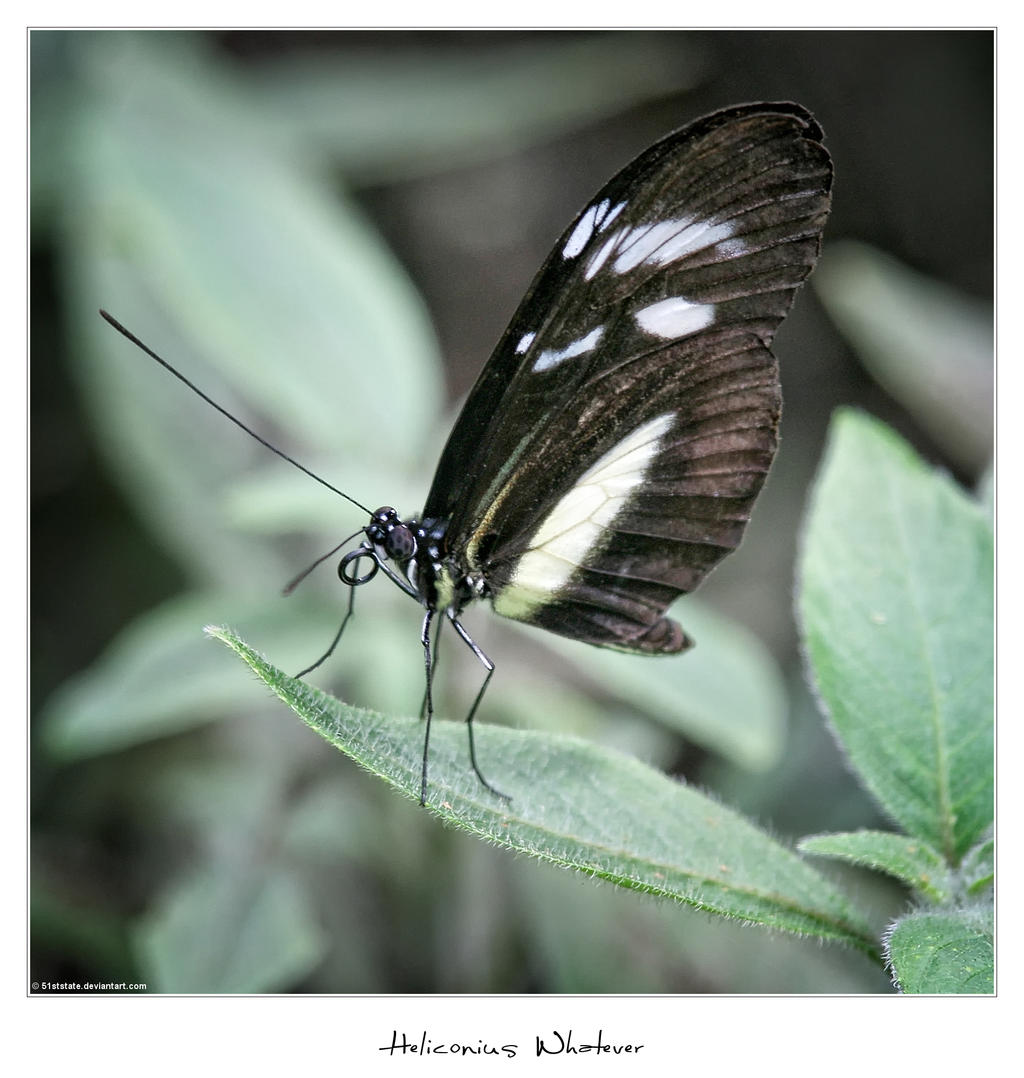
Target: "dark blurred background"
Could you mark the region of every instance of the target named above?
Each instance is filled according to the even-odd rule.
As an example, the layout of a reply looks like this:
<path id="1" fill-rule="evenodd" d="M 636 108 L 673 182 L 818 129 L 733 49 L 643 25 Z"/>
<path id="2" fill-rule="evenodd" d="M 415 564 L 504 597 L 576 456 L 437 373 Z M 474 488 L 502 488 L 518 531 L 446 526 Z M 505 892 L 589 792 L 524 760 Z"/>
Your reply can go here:
<path id="1" fill-rule="evenodd" d="M 741 550 L 676 611 L 699 648 L 655 674 L 679 699 L 679 716 L 604 678 L 601 653 L 555 648 L 480 611 L 470 628 L 499 665 L 483 718 L 598 738 L 715 793 L 782 837 L 885 823 L 848 773 L 803 683 L 791 602 L 802 509 L 834 407 L 852 402 L 881 417 L 967 486 L 986 485 L 991 455 L 993 232 L 993 35 L 988 32 L 34 32 L 31 36 L 31 419 L 32 979 L 133 980 L 174 992 L 885 992 L 888 981 L 861 956 L 737 926 L 516 858 L 449 832 L 334 752 L 260 691 L 201 626 L 228 622 L 285 669 L 308 664 L 330 640 L 346 598 L 329 568 L 286 601 L 279 588 L 303 565 L 363 523 L 355 511 L 270 457 L 121 341 L 95 314 L 103 305 L 246 420 L 362 502 L 418 510 L 450 421 L 551 245 L 592 192 L 656 138 L 711 110 L 749 100 L 796 100 L 815 112 L 835 162 L 834 208 L 821 265 L 777 338 L 785 399 L 782 449 Z M 319 682 L 347 700 L 407 715 L 419 705 L 418 615 L 404 597 L 379 584 Z M 897 885 L 851 871 L 845 881 L 883 924 L 907 902 Z M 451 655 L 445 713 L 459 715 L 477 682 Z"/>

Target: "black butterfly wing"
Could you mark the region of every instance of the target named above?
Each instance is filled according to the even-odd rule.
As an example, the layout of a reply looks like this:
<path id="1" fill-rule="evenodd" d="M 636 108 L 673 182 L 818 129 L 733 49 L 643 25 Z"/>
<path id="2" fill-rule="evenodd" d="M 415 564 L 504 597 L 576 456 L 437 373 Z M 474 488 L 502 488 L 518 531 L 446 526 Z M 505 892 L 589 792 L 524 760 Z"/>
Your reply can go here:
<path id="1" fill-rule="evenodd" d="M 609 182 L 568 228 L 543 266 L 471 393 L 446 445 L 423 513 L 426 520 L 447 520 L 446 551 L 467 571 L 483 573 L 497 612 L 591 643 L 645 652 L 677 652 L 690 643 L 678 625 L 662 615 L 677 594 L 692 590 L 715 564 L 737 545 L 775 451 L 780 403 L 778 371 L 768 346 L 798 287 L 814 265 L 829 206 L 831 166 L 817 122 L 796 104 L 749 105 L 713 114 L 658 142 Z"/>

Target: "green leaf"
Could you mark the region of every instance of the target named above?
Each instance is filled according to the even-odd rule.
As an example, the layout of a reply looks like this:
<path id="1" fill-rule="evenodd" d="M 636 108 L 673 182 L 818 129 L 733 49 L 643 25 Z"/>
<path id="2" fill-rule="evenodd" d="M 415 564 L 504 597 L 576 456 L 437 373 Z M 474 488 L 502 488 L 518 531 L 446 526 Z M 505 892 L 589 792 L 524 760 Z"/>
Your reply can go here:
<path id="1" fill-rule="evenodd" d="M 862 244 L 849 241 L 830 246 L 812 281 L 829 312 L 876 380 L 906 407 L 964 469 L 976 474 L 992 454 L 994 373 L 993 314 L 990 306 L 969 298 L 916 273 L 886 255 Z"/>
<path id="2" fill-rule="evenodd" d="M 900 990 L 907 993 L 950 994 L 988 994 L 994 991 L 994 946 L 991 918 L 987 911 L 960 910 L 947 913 L 914 913 L 898 920 L 888 933 L 885 942 L 887 957 Z"/>
<path id="3" fill-rule="evenodd" d="M 905 443 L 883 425 L 861 414 L 845 411 L 837 414 L 813 493 L 800 567 L 798 608 L 807 656 L 816 686 L 837 733 L 866 786 L 905 831 L 940 851 L 953 866 L 993 823 L 993 533 L 987 515 L 946 476 L 929 469 Z"/>
<path id="4" fill-rule="evenodd" d="M 994 880 L 994 842 L 992 838 L 986 838 L 966 854 L 961 867 L 961 878 L 967 895 L 977 895 L 992 888 Z"/>
<path id="5" fill-rule="evenodd" d="M 477 754 L 483 768 L 513 799 L 508 805 L 483 789 L 469 766 L 464 724 L 435 720 L 431 731 L 428 809 L 446 822 L 504 847 L 594 875 L 631 889 L 672 897 L 702 909 L 788 931 L 841 941 L 870 952 L 875 948 L 871 928 L 844 896 L 798 857 L 727 808 L 631 759 L 574 739 L 486 726 L 476 727 Z M 411 799 L 419 798 L 423 726 L 418 720 L 383 716 L 351 707 L 275 669 L 232 633 L 211 627 L 208 631 L 229 646 L 316 732 Z"/>
<path id="6" fill-rule="evenodd" d="M 947 868 L 939 853 L 923 842 L 888 832 L 862 830 L 850 833 L 837 833 L 806 837 L 798 843 L 798 848 L 803 852 L 836 858 L 882 871 L 902 880 L 917 891 L 936 902 L 948 901 L 952 891 Z"/>
<path id="7" fill-rule="evenodd" d="M 318 963 L 328 946 L 303 887 L 285 869 L 255 863 L 239 864 L 222 861 L 205 867 L 173 888 L 156 910 L 145 917 L 136 930 L 135 941 L 150 989 L 171 993 L 255 993 L 287 990 Z"/>

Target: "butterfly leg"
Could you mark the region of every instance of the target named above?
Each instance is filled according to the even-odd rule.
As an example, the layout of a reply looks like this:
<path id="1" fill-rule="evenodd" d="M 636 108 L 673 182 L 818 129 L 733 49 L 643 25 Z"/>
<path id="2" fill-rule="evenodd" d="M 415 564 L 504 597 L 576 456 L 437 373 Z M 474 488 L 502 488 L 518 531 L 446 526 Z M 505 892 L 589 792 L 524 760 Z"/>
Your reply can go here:
<path id="1" fill-rule="evenodd" d="M 485 668 L 487 672 L 485 678 L 466 719 L 471 764 L 481 784 L 492 793 L 506 801 L 511 801 L 511 797 L 492 786 L 483 775 L 476 760 L 473 730 L 473 718 L 489 684 L 495 668 L 494 664 L 473 640 L 455 616 L 448 612 L 448 618 L 458 634 Z"/>
<path id="2" fill-rule="evenodd" d="M 324 663 L 332 654 L 339 642 L 346 626 L 353 614 L 355 589 L 350 588 L 348 609 L 334 638 L 326 652 L 312 664 L 295 675 L 295 679 L 301 679 Z"/>
<path id="3" fill-rule="evenodd" d="M 439 619 L 434 638 L 432 665 L 432 681 L 436 676 L 439 659 L 439 644 L 442 628 L 444 621 Z M 427 694 L 425 689 L 421 703 L 420 716 L 421 721 L 426 717 Z"/>
<path id="4" fill-rule="evenodd" d="M 421 635 L 421 640 L 424 650 L 426 684 L 423 707 L 426 722 L 422 762 L 420 806 L 426 806 L 428 757 L 431 723 L 433 711 L 432 698 L 432 684 L 433 662 L 430 639 L 430 629 L 434 614 L 434 610 L 428 609 L 424 618 Z"/>

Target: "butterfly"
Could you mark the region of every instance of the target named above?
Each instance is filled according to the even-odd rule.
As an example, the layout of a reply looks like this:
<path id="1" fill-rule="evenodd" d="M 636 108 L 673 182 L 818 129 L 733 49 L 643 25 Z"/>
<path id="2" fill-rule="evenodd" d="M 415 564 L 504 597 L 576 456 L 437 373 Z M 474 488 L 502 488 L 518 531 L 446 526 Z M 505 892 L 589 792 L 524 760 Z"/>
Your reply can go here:
<path id="1" fill-rule="evenodd" d="M 309 569 L 362 535 L 360 543 L 342 557 L 338 574 L 351 588 L 347 612 L 331 646 L 301 677 L 332 654 L 352 613 L 355 589 L 381 572 L 425 609 L 421 632 L 426 681 L 420 803 L 426 805 L 433 674 L 441 625 L 449 624 L 486 672 L 466 720 L 471 764 L 481 784 L 499 798 L 508 798 L 486 780 L 476 759 L 472 723 L 495 668 L 459 620 L 470 603 L 487 600 L 498 614 L 586 643 L 643 655 L 677 655 L 693 642 L 665 610 L 679 594 L 693 591 L 712 568 L 738 545 L 776 451 L 782 392 L 771 340 L 817 259 L 830 205 L 832 166 L 820 126 L 806 109 L 793 103 L 757 103 L 717 111 L 661 139 L 618 173 L 592 198 L 556 242 L 471 391 L 443 450 L 421 514 L 407 518 L 388 505 L 370 513 L 370 522 Z M 309 471 L 234 418 L 105 312 L 111 324 L 254 437 L 311 475 Z M 369 513 L 367 508 L 316 475 L 312 476 Z"/>

